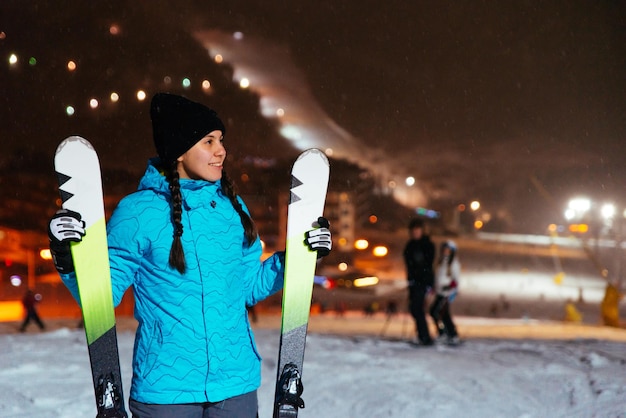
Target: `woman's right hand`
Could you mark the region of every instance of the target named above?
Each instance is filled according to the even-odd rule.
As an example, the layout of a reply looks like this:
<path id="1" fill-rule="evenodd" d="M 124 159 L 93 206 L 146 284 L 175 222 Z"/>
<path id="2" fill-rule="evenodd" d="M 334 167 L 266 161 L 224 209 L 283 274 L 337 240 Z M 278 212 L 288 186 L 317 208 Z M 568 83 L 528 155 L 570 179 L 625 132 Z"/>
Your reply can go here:
<path id="1" fill-rule="evenodd" d="M 50 221 L 48 227 L 48 234 L 50 242 L 50 248 L 55 266 L 59 273 L 67 274 L 73 272 L 74 268 L 70 248 L 70 242 L 80 242 L 85 234 L 85 224 L 80 214 L 70 210 L 62 209 L 57 211 Z"/>

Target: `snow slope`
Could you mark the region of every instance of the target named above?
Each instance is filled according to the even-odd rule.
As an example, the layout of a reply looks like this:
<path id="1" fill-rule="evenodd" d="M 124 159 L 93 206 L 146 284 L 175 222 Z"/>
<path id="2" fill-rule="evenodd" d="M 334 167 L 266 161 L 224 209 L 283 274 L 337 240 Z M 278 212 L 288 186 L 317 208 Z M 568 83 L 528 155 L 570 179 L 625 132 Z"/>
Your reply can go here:
<path id="1" fill-rule="evenodd" d="M 308 338 L 304 375 L 306 409 L 301 410 L 300 417 L 330 418 L 401 417 L 626 417 L 626 347 L 625 343 L 594 340 L 537 340 L 469 339 L 458 347 L 441 346 L 416 348 L 402 341 L 380 340 L 373 337 L 330 336 L 313 333 Z M 82 331 L 63 328 L 46 333 L 0 334 L 0 416 L 5 418 L 24 417 L 94 417 L 95 411 L 85 339 Z M 259 391 L 260 417 L 271 417 L 271 413 L 279 332 L 275 329 L 256 329 L 258 347 L 264 358 L 262 386 Z M 125 394 L 129 393 L 133 332 L 121 330 L 119 338 Z"/>

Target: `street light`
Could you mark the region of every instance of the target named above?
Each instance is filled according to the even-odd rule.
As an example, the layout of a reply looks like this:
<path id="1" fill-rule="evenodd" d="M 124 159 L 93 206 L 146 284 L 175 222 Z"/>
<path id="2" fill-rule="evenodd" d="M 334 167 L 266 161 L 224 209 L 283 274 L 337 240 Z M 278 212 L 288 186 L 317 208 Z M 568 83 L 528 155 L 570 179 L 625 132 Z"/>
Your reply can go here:
<path id="1" fill-rule="evenodd" d="M 583 197 L 579 197 L 570 200 L 564 214 L 566 220 L 570 221 L 576 219 L 582 219 L 587 213 L 591 208 L 591 200 Z"/>
<path id="2" fill-rule="evenodd" d="M 601 208 L 601 214 L 604 220 L 610 220 L 614 218 L 616 211 L 615 205 L 611 204 L 604 204 Z"/>

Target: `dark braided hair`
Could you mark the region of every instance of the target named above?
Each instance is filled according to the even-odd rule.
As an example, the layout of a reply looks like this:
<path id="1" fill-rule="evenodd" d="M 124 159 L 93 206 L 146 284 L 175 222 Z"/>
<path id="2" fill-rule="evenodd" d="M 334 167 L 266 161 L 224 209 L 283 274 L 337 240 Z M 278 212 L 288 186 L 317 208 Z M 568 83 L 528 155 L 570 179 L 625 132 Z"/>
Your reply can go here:
<path id="1" fill-rule="evenodd" d="M 172 215 L 172 219 L 174 230 L 174 236 L 169 258 L 169 264 L 183 275 L 186 269 L 186 264 L 184 252 L 182 246 L 181 237 L 183 232 L 182 217 L 182 196 L 180 191 L 179 174 L 177 170 L 177 160 L 166 172 L 166 176 L 171 194 Z M 248 246 L 252 245 L 258 237 L 258 232 L 255 224 L 249 215 L 244 211 L 242 206 L 238 199 L 233 182 L 227 174 L 223 171 L 221 182 L 223 194 L 228 198 L 240 217 Z"/>
<path id="2" fill-rule="evenodd" d="M 182 196 L 180 190 L 179 174 L 177 170 L 177 161 L 175 161 L 170 169 L 166 171 L 171 195 L 172 215 L 172 219 L 174 230 L 173 242 L 170 250 L 169 261 L 170 266 L 176 268 L 181 274 L 185 272 L 186 268 L 186 263 L 181 241 L 181 237 L 183 232 L 182 217 Z"/>
<path id="3" fill-rule="evenodd" d="M 258 237 L 258 232 L 255 223 L 247 213 L 243 209 L 241 204 L 237 198 L 235 187 L 233 182 L 226 172 L 223 171 L 221 180 L 222 190 L 229 199 L 234 208 L 239 215 L 243 226 L 246 239 L 248 246 L 252 245 Z"/>

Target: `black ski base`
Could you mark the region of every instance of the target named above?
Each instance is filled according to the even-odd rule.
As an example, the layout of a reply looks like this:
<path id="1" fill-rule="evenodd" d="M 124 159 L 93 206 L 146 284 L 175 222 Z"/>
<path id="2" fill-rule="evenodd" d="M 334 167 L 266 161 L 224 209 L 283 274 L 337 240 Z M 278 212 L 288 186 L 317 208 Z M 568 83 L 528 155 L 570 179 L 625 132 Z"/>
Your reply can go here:
<path id="1" fill-rule="evenodd" d="M 116 328 L 114 326 L 93 342 L 88 347 L 91 362 L 94 388 L 96 400 L 97 412 L 96 418 L 129 418 L 125 410 L 121 376 L 117 343 Z"/>
<path id="2" fill-rule="evenodd" d="M 301 397 L 303 391 L 303 387 L 300 373 L 297 366 L 293 363 L 288 363 L 284 367 L 278 383 L 279 390 L 276 395 L 275 408 L 273 418 L 297 418 L 299 408 L 304 408 L 304 402 Z"/>

